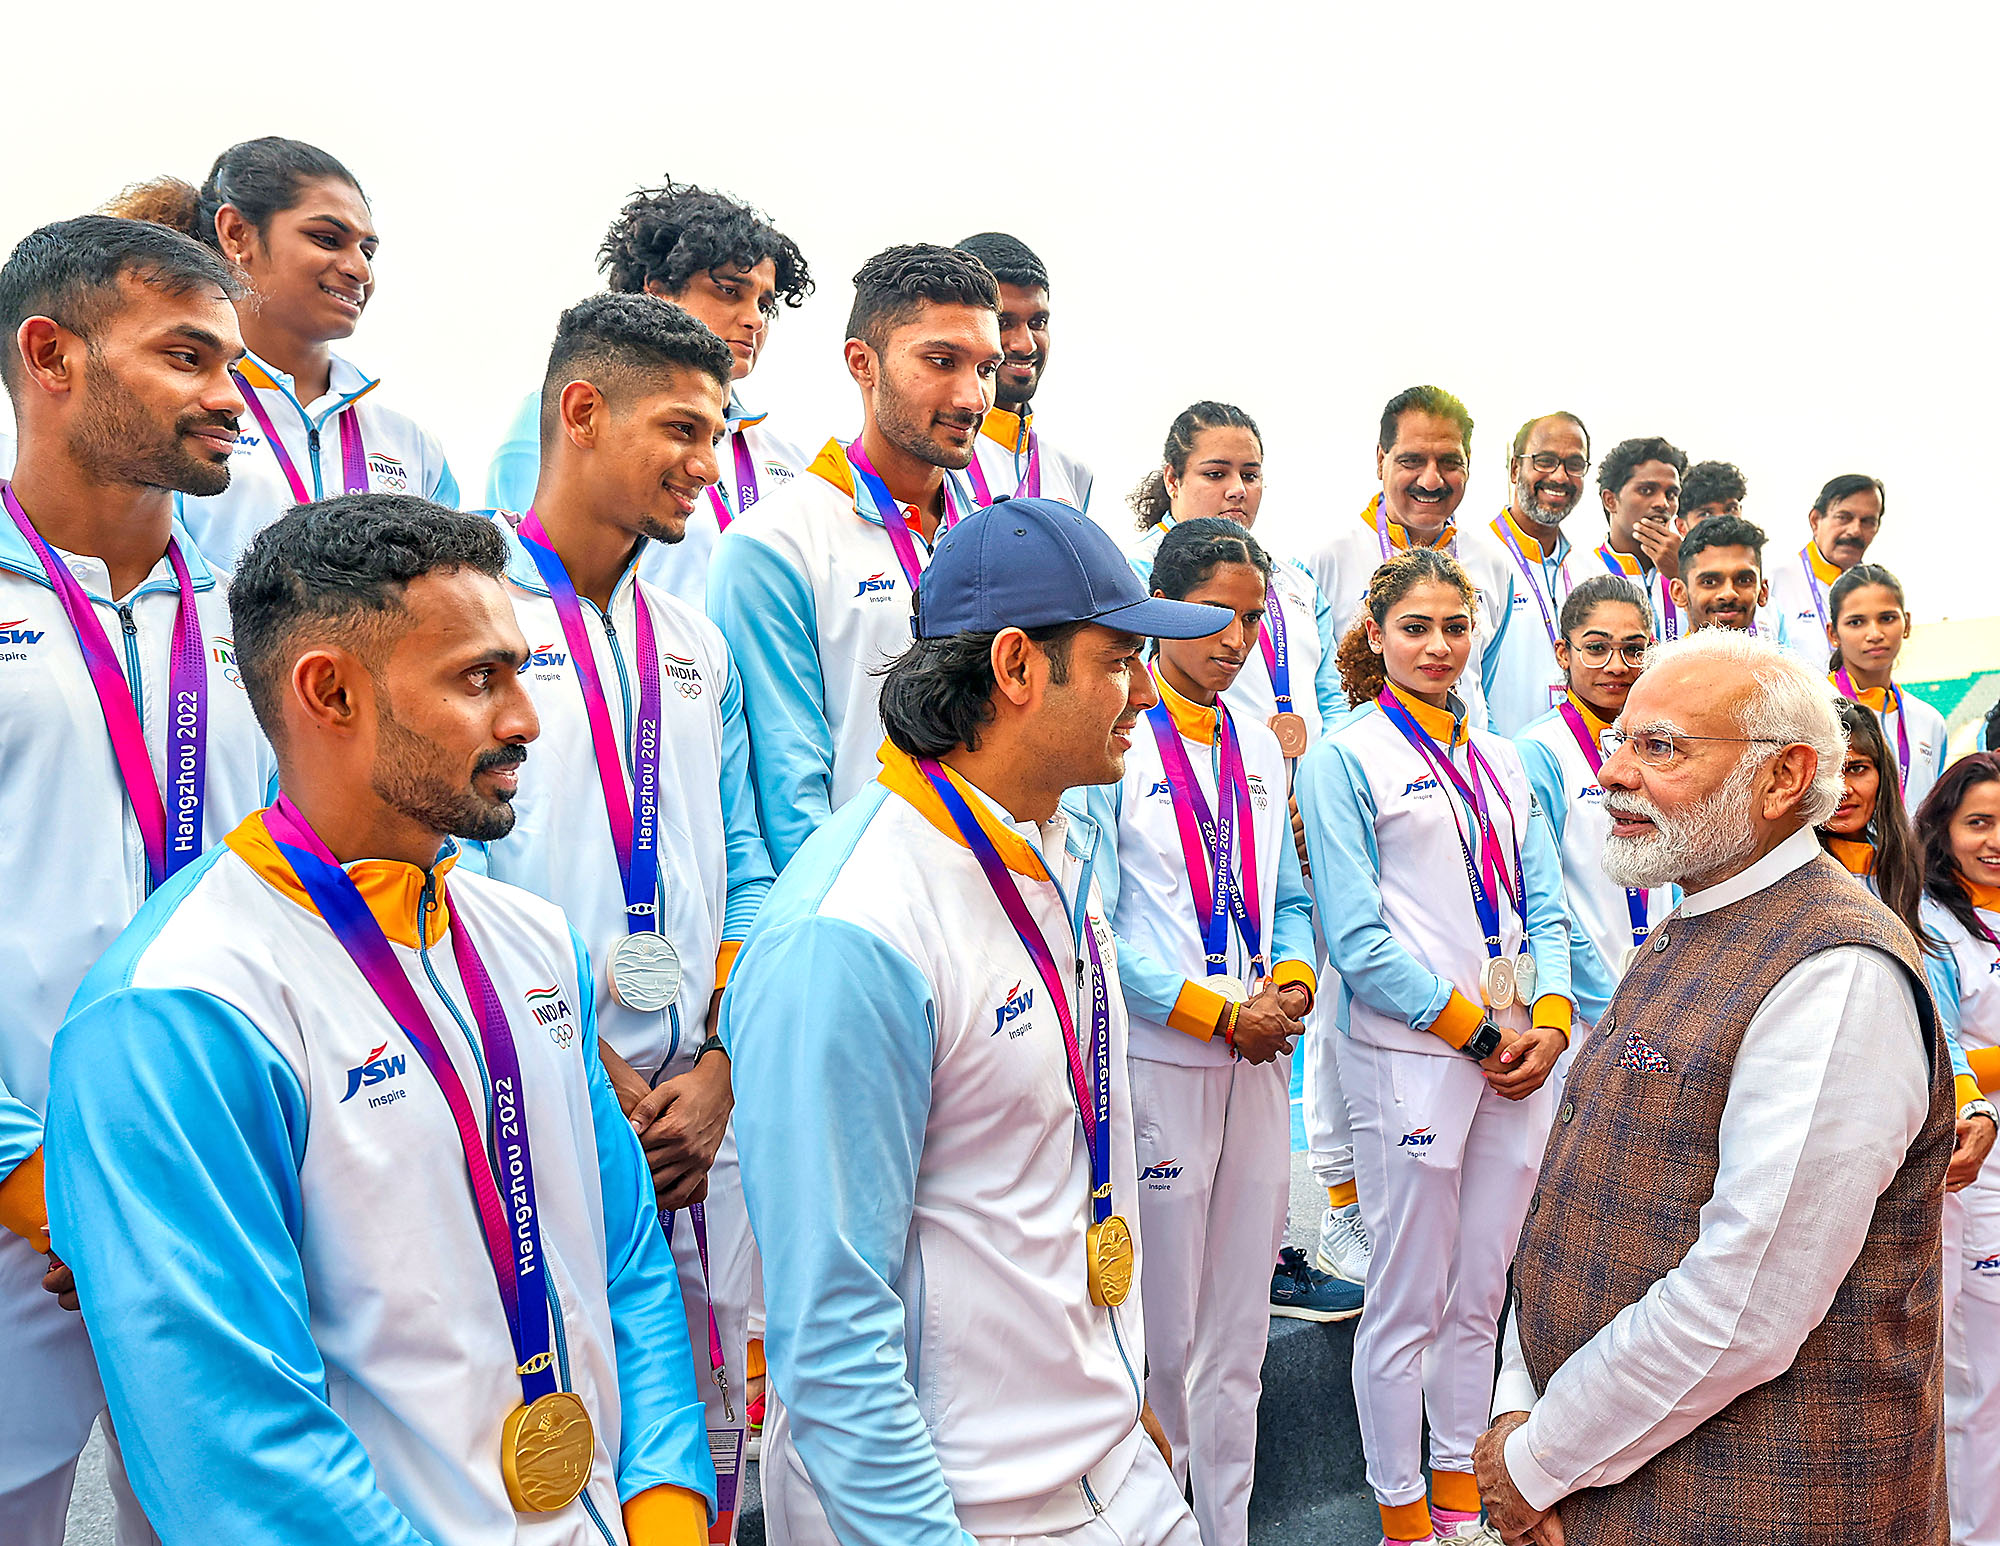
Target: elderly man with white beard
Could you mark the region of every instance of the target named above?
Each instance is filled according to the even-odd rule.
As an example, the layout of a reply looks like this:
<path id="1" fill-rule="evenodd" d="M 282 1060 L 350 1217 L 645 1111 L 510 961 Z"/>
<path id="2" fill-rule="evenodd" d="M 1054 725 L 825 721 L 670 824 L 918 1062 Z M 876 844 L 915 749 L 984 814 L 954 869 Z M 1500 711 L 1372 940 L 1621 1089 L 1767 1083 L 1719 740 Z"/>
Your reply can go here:
<path id="1" fill-rule="evenodd" d="M 1502 1540 L 1546 1545 L 1739 1540 L 1767 1543 L 1939 1543 L 1948 1540 L 1941 1429 L 1940 1202 L 1953 1136 L 1951 1073 L 1913 939 L 1892 915 L 1820 853 L 1812 830 L 1838 803 L 1844 740 L 1826 684 L 1767 641 L 1718 628 L 1659 649 L 1605 740 L 1606 873 L 1625 887 L 1683 886 L 1685 899 L 1632 958 L 1606 1016 L 1577 1050 L 1518 1251 L 1494 1424 L 1474 1454 L 1482 1497 Z"/>

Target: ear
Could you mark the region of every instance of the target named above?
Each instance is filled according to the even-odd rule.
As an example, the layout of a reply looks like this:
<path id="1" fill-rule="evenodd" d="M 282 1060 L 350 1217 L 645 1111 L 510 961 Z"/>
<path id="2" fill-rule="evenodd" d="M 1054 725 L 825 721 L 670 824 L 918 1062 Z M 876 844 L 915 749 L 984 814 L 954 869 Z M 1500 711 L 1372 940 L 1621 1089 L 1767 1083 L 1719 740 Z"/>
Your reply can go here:
<path id="1" fill-rule="evenodd" d="M 602 392 L 590 382 L 575 379 L 564 386 L 559 399 L 559 423 L 565 437 L 580 449 L 593 449 L 608 417 L 608 404 Z"/>
<path id="2" fill-rule="evenodd" d="M 238 267 L 248 271 L 260 245 L 256 228 L 235 206 L 224 204 L 215 215 L 215 232 L 224 257 Z"/>
<path id="3" fill-rule="evenodd" d="M 843 344 L 843 356 L 850 376 L 864 392 L 872 392 L 878 384 L 880 370 L 879 359 L 874 350 L 862 340 L 850 338 Z"/>
<path id="4" fill-rule="evenodd" d="M 1766 606 L 1769 600 L 1769 584 L 1768 579 L 1761 579 L 1757 600 L 1757 604 L 1760 608 Z"/>
<path id="5" fill-rule="evenodd" d="M 1833 622 L 1828 622 L 1825 626 L 1825 631 L 1830 648 L 1836 648 L 1840 647 L 1836 628 Z"/>
<path id="6" fill-rule="evenodd" d="M 48 317 L 34 316 L 23 321 L 17 332 L 16 345 L 26 380 L 52 395 L 65 395 L 76 389 L 85 352 L 81 339 Z"/>
<path id="7" fill-rule="evenodd" d="M 351 736 L 360 728 L 372 709 L 372 678 L 355 655 L 337 646 L 306 652 L 295 661 L 289 677 L 290 697 L 288 716 L 301 718 L 307 731 Z"/>
<path id="8" fill-rule="evenodd" d="M 1601 487 L 1599 493 L 1601 506 L 1607 518 L 1615 514 L 1617 499 L 1615 491 Z"/>
<path id="9" fill-rule="evenodd" d="M 1383 632 L 1380 625 L 1373 618 L 1371 614 L 1363 618 L 1368 642 L 1372 651 L 1378 655 L 1384 654 Z"/>
<path id="10" fill-rule="evenodd" d="M 1571 653 L 1566 639 L 1558 639 L 1554 646 L 1555 660 L 1559 669 L 1566 674 L 1570 668 L 1571 658 Z"/>
<path id="11" fill-rule="evenodd" d="M 1376 473 L 1378 481 L 1383 479 L 1385 474 L 1387 453 L 1378 446 L 1375 451 L 1376 461 Z"/>
<path id="12" fill-rule="evenodd" d="M 1183 481 L 1170 464 L 1163 464 L 1162 471 L 1164 487 L 1170 499 L 1177 497 L 1183 485 Z"/>
<path id="13" fill-rule="evenodd" d="M 1017 708 L 1027 708 L 1037 691 L 1032 676 L 1032 665 L 1041 654 L 1020 628 L 1006 628 L 997 634 L 990 648 L 989 658 L 998 692 Z"/>
<path id="14" fill-rule="evenodd" d="M 1762 801 L 1762 814 L 1765 820 L 1777 820 L 1797 810 L 1818 771 L 1818 755 L 1812 747 L 1801 743 L 1783 747 L 1771 764 L 1769 774 L 1770 781 Z"/>
<path id="15" fill-rule="evenodd" d="M 1670 579 L 1670 591 L 1675 605 L 1682 609 L 1687 609 L 1689 605 L 1689 595 L 1685 584 L 1681 577 L 1675 576 Z"/>

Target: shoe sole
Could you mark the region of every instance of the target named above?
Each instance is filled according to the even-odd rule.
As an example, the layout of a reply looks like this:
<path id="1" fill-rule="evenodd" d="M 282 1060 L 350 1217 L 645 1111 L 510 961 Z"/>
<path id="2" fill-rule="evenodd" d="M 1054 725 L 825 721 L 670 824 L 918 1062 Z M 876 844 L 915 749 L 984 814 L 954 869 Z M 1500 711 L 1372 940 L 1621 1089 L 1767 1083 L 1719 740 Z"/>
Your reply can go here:
<path id="1" fill-rule="evenodd" d="M 1345 1321 L 1359 1317 L 1366 1306 L 1358 1306 L 1350 1310 L 1334 1311 L 1315 1310 L 1297 1306 L 1285 1306 L 1273 1304 L 1269 1313 L 1274 1317 L 1297 1319 L 1310 1322 L 1325 1323 Z"/>
<path id="2" fill-rule="evenodd" d="M 1341 1268 L 1330 1258 L 1316 1248 L 1315 1253 L 1315 1264 L 1319 1270 L 1342 1281 L 1365 1287 L 1365 1277 L 1357 1278 Z"/>

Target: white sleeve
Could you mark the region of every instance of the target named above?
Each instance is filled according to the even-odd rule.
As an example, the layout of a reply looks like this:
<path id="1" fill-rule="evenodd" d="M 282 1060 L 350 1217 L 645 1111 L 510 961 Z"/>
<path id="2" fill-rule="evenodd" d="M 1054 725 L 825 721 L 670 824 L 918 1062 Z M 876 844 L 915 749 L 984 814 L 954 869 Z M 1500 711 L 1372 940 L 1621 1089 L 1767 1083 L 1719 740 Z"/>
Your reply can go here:
<path id="1" fill-rule="evenodd" d="M 1719 1171 L 1694 1244 L 1682 1260 L 1554 1372 L 1527 1422 L 1509 1436 L 1504 1453 L 1513 1482 L 1532 1507 L 1545 1508 L 1575 1490 L 1618 1482 L 1746 1392 L 1784 1372 L 1829 1306 L 1865 1242 L 1877 1200 L 1895 1176 L 1928 1111 L 1929 1071 L 1911 986 L 1896 962 L 1870 948 L 1846 945 L 1814 956 L 1785 975 L 1755 1013 L 1740 1045 L 1719 1130 Z"/>

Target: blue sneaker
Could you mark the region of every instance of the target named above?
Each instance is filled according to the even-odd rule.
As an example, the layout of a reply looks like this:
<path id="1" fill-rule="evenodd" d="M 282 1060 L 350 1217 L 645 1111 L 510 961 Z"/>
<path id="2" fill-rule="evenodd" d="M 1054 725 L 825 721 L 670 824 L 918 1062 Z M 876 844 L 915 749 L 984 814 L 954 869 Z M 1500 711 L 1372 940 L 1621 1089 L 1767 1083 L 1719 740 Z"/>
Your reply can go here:
<path id="1" fill-rule="evenodd" d="M 1364 1306 L 1363 1287 L 1317 1270 L 1299 1249 L 1288 1244 L 1282 1248 L 1271 1286 L 1271 1315 L 1317 1322 L 1337 1322 L 1360 1316 Z"/>

